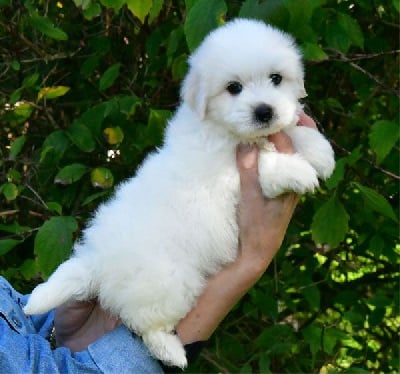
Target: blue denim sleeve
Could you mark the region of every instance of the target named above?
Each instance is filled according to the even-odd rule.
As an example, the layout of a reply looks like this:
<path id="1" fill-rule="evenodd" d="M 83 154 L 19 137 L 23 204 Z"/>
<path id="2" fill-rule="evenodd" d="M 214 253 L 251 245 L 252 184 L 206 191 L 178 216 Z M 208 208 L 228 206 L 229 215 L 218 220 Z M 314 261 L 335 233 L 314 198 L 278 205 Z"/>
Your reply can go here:
<path id="1" fill-rule="evenodd" d="M 83 352 L 73 353 L 67 348 L 59 348 L 52 350 L 46 338 L 51 328 L 53 321 L 53 312 L 32 318 L 25 316 L 22 310 L 27 298 L 17 293 L 8 283 L 5 279 L 0 277 L 0 373 L 19 374 L 31 373 L 36 374 L 70 374 L 75 373 L 79 374 L 104 373 L 116 374 L 135 373 L 162 373 L 160 365 L 150 355 L 147 349 L 140 339 L 132 334 L 126 327 L 122 326 L 105 335 L 92 344 Z"/>

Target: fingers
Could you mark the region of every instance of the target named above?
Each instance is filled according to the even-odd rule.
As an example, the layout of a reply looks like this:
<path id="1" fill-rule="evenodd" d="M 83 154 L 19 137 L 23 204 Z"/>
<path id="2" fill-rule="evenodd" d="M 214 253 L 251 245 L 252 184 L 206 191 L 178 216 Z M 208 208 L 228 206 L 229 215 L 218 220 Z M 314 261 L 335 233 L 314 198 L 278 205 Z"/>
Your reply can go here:
<path id="1" fill-rule="evenodd" d="M 303 126 L 312 128 L 317 129 L 317 126 L 315 121 L 309 116 L 303 112 L 302 111 L 299 115 L 298 126 Z"/>
<path id="2" fill-rule="evenodd" d="M 244 144 L 239 144 L 237 148 L 237 165 L 239 172 L 240 177 L 241 195 L 242 199 L 247 200 L 252 196 L 262 195 L 261 190 L 258 179 L 258 156 L 259 152 L 256 145 Z"/>
<path id="3" fill-rule="evenodd" d="M 270 135 L 269 135 L 268 139 L 274 144 L 277 151 L 283 153 L 290 154 L 294 153 L 294 148 L 290 138 L 285 132 L 281 131 L 280 132 Z"/>
<path id="4" fill-rule="evenodd" d="M 255 144 L 239 144 L 237 148 L 237 163 L 239 170 L 244 170 L 242 171 L 251 170 L 257 170 L 258 164 L 258 150 Z"/>

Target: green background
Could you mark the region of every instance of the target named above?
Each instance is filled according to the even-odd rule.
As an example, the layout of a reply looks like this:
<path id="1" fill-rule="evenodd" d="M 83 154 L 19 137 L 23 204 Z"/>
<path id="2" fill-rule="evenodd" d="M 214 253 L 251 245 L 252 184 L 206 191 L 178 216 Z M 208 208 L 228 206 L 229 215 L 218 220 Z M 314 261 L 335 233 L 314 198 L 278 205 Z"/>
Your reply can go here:
<path id="1" fill-rule="evenodd" d="M 228 1 L 218 0 L 130 0 L 20 1 L 0 0 L 0 273 L 25 293 L 52 272 L 58 264 L 69 256 L 72 244 L 100 202 L 110 196 L 115 185 L 132 174 L 148 152 L 161 144 L 166 121 L 179 103 L 179 86 L 186 72 L 188 55 L 211 29 L 236 16 L 262 19 L 294 35 L 305 55 L 307 104 L 335 149 L 337 164 L 334 174 L 317 192 L 303 197 L 291 224 L 282 248 L 268 271 L 227 317 L 194 365 L 189 368 L 190 372 L 333 373 L 396 373 L 399 368 L 399 246 L 398 242 L 399 98 L 398 85 L 399 63 L 399 1 L 379 0 L 265 0 Z"/>

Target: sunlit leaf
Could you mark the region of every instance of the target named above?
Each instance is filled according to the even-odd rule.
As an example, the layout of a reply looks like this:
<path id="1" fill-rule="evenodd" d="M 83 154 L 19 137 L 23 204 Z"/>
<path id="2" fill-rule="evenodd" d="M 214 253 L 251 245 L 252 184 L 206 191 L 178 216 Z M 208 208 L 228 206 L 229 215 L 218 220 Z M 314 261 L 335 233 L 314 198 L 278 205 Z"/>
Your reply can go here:
<path id="1" fill-rule="evenodd" d="M 104 129 L 104 131 L 103 132 L 107 142 L 108 143 L 112 145 L 118 144 L 122 142 L 124 138 L 124 134 L 121 128 L 119 127 L 111 127 Z"/>
<path id="2" fill-rule="evenodd" d="M 114 178 L 112 173 L 108 168 L 100 167 L 99 168 L 95 168 L 91 173 L 91 182 L 94 187 L 105 189 L 112 187 L 114 183 Z"/>
<path id="3" fill-rule="evenodd" d="M 149 13 L 152 6 L 153 1 L 151 0 L 126 0 L 126 2 L 128 9 L 133 13 L 131 14 L 135 15 L 143 24 L 146 17 Z"/>
<path id="4" fill-rule="evenodd" d="M 64 86 L 54 86 L 52 87 L 45 87 L 40 90 L 38 94 L 37 100 L 41 100 L 43 98 L 50 99 L 54 99 L 64 95 L 70 90 L 70 87 Z"/>

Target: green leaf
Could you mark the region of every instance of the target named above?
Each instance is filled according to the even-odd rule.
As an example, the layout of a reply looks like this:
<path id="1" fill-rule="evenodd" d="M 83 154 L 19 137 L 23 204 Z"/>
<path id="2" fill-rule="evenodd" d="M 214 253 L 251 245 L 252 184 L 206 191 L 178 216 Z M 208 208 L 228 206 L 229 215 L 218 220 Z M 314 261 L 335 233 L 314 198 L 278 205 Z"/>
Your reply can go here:
<path id="1" fill-rule="evenodd" d="M 397 222 L 398 220 L 394 211 L 392 207 L 389 202 L 385 199 L 386 198 L 374 190 L 368 187 L 364 186 L 356 182 L 352 182 L 359 190 L 367 206 L 368 206 L 373 210 L 394 221 Z"/>
<path id="2" fill-rule="evenodd" d="M 400 135 L 399 126 L 397 123 L 385 120 L 382 120 L 375 122 L 371 128 L 369 135 L 369 144 L 376 154 L 378 164 L 382 162 L 392 149 L 399 139 Z"/>
<path id="3" fill-rule="evenodd" d="M 34 86 L 37 82 L 39 78 L 40 77 L 38 73 L 33 73 L 33 74 L 26 77 L 24 79 L 22 83 L 22 87 L 25 88 L 30 88 Z"/>
<path id="4" fill-rule="evenodd" d="M 107 89 L 113 85 L 115 81 L 118 77 L 120 73 L 120 71 L 121 63 L 116 63 L 106 70 L 100 79 L 99 83 L 99 87 L 100 91 L 103 91 Z"/>
<path id="5" fill-rule="evenodd" d="M 91 0 L 73 0 L 74 3 L 76 7 L 80 7 L 84 10 L 88 8 L 91 4 Z"/>
<path id="6" fill-rule="evenodd" d="M 318 44 L 310 43 L 304 43 L 302 46 L 303 55 L 305 60 L 312 61 L 322 61 L 327 59 L 328 57 L 326 53 L 323 50 Z"/>
<path id="7" fill-rule="evenodd" d="M 329 47 L 342 51 L 342 52 L 347 53 L 351 43 L 349 36 L 346 31 L 341 25 L 335 22 L 336 23 L 329 23 L 326 27 L 325 38 L 327 42 Z"/>
<path id="8" fill-rule="evenodd" d="M 337 329 L 333 328 L 326 328 L 328 329 L 324 330 L 323 337 L 323 344 L 324 352 L 329 353 L 327 354 L 332 354 L 335 348 L 337 343 L 342 339 L 345 338 L 344 333 Z"/>
<path id="9" fill-rule="evenodd" d="M 353 43 L 354 44 L 359 47 L 362 48 L 364 47 L 364 37 L 360 27 L 356 19 L 353 18 L 347 14 L 342 13 L 338 13 L 338 23 L 341 27 L 348 35 Z"/>
<path id="10" fill-rule="evenodd" d="M 34 15 L 29 18 L 30 23 L 33 27 L 40 32 L 49 37 L 56 40 L 67 40 L 68 36 L 63 30 L 59 28 L 54 26 L 50 19 L 36 15 Z"/>
<path id="11" fill-rule="evenodd" d="M 16 124 L 19 124 L 25 122 L 31 115 L 34 109 L 34 108 L 30 103 L 22 101 L 23 102 L 20 102 L 16 103 L 13 109 L 13 114 L 14 114 L 12 122 Z"/>
<path id="12" fill-rule="evenodd" d="M 100 2 L 103 6 L 114 9 L 115 12 L 118 12 L 121 8 L 126 2 L 126 0 L 100 0 Z"/>
<path id="13" fill-rule="evenodd" d="M 44 278 L 47 278 L 55 269 L 58 265 L 69 257 L 73 242 L 73 234 L 78 228 L 77 222 L 73 217 L 67 216 L 63 216 L 59 217 L 52 217 L 42 225 L 37 234 L 34 241 L 34 252 L 37 257 L 37 262 L 40 270 Z"/>
<path id="14" fill-rule="evenodd" d="M 21 66 L 19 61 L 15 60 L 13 60 L 11 64 L 11 68 L 16 71 L 20 71 Z"/>
<path id="15" fill-rule="evenodd" d="M 38 269 L 37 264 L 33 259 L 29 258 L 27 258 L 19 268 L 19 271 L 26 280 L 29 280 L 36 279 L 39 270 Z"/>
<path id="16" fill-rule="evenodd" d="M 15 160 L 18 155 L 21 151 L 27 139 L 28 138 L 24 135 L 23 135 L 19 137 L 11 144 L 10 148 L 9 159 L 10 160 Z"/>
<path id="17" fill-rule="evenodd" d="M 149 13 L 152 7 L 153 0 L 126 0 L 126 3 L 128 8 L 132 13 L 135 17 L 136 16 L 143 24 L 146 17 Z"/>
<path id="18" fill-rule="evenodd" d="M 64 95 L 70 90 L 70 87 L 64 86 L 55 86 L 51 87 L 45 87 L 40 90 L 38 94 L 37 99 L 38 101 L 42 99 L 43 98 L 50 99 L 54 99 Z"/>
<path id="19" fill-rule="evenodd" d="M 254 342 L 255 347 L 258 348 L 267 349 L 273 347 L 275 344 L 288 339 L 293 335 L 293 328 L 287 324 L 277 324 L 271 326 L 266 329 L 258 336 Z"/>
<path id="20" fill-rule="evenodd" d="M 344 207 L 337 197 L 333 196 L 328 201 L 324 203 L 314 215 L 311 226 L 312 236 L 314 242 L 319 243 L 327 244 L 334 248 L 336 247 L 343 241 L 348 230 L 348 226 L 349 216 Z"/>
<path id="21" fill-rule="evenodd" d="M 311 18 L 315 9 L 321 6 L 326 0 L 315 0 L 311 1 L 307 0 L 283 0 L 283 2 L 288 11 L 290 16 L 289 20 L 289 24 L 286 29 L 287 31 L 291 33 L 299 39 L 305 42 L 317 43 L 319 38 L 314 32 L 312 26 Z"/>
<path id="22" fill-rule="evenodd" d="M 89 168 L 85 165 L 77 163 L 76 163 L 66 166 L 59 171 L 56 176 L 54 182 L 58 184 L 67 185 L 75 182 L 82 178 L 82 176 L 88 172 Z"/>
<path id="23" fill-rule="evenodd" d="M 0 0 L 0 8 L 5 7 L 11 6 L 11 0 Z"/>
<path id="24" fill-rule="evenodd" d="M 40 163 L 44 163 L 46 161 L 50 161 L 56 164 L 60 161 L 64 154 L 70 144 L 70 141 L 65 130 L 58 130 L 51 133 L 45 140 L 42 146 L 42 149 L 40 157 Z"/>
<path id="25" fill-rule="evenodd" d="M 301 290 L 301 292 L 308 303 L 313 310 L 319 310 L 320 306 L 320 292 L 317 286 L 315 285 L 309 285 L 311 286 L 307 286 Z"/>
<path id="26" fill-rule="evenodd" d="M 87 196 L 84 201 L 83 200 L 82 206 L 85 206 L 98 199 L 109 195 L 110 193 L 110 191 L 103 191 Z"/>
<path id="27" fill-rule="evenodd" d="M 184 26 L 185 37 L 190 51 L 193 51 L 210 31 L 223 23 L 223 17 L 227 11 L 226 3 L 222 0 L 215 0 L 211 1 L 207 0 L 199 0 L 194 3 L 187 16 Z"/>
<path id="28" fill-rule="evenodd" d="M 99 55 L 95 55 L 91 56 L 86 60 L 83 63 L 80 68 L 80 73 L 86 78 L 88 78 L 93 74 L 100 63 L 101 59 Z"/>
<path id="29" fill-rule="evenodd" d="M 152 6 L 149 13 L 148 23 L 150 24 L 157 18 L 160 13 L 162 9 L 164 4 L 164 0 L 153 0 L 152 2 Z"/>
<path id="30" fill-rule="evenodd" d="M 321 349 L 321 341 L 322 329 L 319 327 L 312 324 L 301 330 L 301 332 L 305 340 L 308 344 L 312 355 L 314 357 L 316 353 L 320 351 Z"/>
<path id="31" fill-rule="evenodd" d="M 11 250 L 20 243 L 22 242 L 21 240 L 9 239 L 2 239 L 4 240 L 0 240 L 0 256 L 2 256 L 9 252 Z"/>
<path id="32" fill-rule="evenodd" d="M 91 173 L 91 182 L 94 187 L 102 188 L 103 189 L 107 189 L 112 187 L 114 183 L 114 178 L 112 173 L 108 168 L 100 167 L 99 168 L 95 168 Z"/>
<path id="33" fill-rule="evenodd" d="M 14 183 L 8 182 L 2 185 L 2 192 L 5 197 L 8 200 L 6 201 L 11 201 L 16 199 L 18 195 L 18 190 L 17 186 Z"/>
<path id="34" fill-rule="evenodd" d="M 46 202 L 46 204 L 49 210 L 56 213 L 60 215 L 62 215 L 62 207 L 59 203 L 55 202 Z"/>
<path id="35" fill-rule="evenodd" d="M 282 26 L 286 23 L 289 16 L 288 10 L 284 6 L 282 0 L 270 0 L 263 2 L 259 2 L 259 0 L 247 0 L 242 3 L 238 16 L 242 18 L 253 18 L 262 20 L 278 26 Z"/>
<path id="36" fill-rule="evenodd" d="M 346 157 L 336 161 L 334 170 L 332 174 L 325 182 L 325 186 L 330 190 L 334 189 L 344 178 L 345 173 L 346 169 L 347 161 Z"/>
<path id="37" fill-rule="evenodd" d="M 79 122 L 74 122 L 68 129 L 66 133 L 72 142 L 80 149 L 84 152 L 92 152 L 95 148 L 95 141 L 92 134 L 88 128 L 83 124 Z"/>
<path id="38" fill-rule="evenodd" d="M 392 3 L 394 7 L 397 11 L 398 12 L 400 13 L 400 4 L 398 0 L 392 0 Z"/>
<path id="39" fill-rule="evenodd" d="M 95 17 L 101 14 L 101 6 L 97 3 L 91 3 L 90 6 L 83 10 L 83 14 L 86 20 L 91 20 Z"/>

